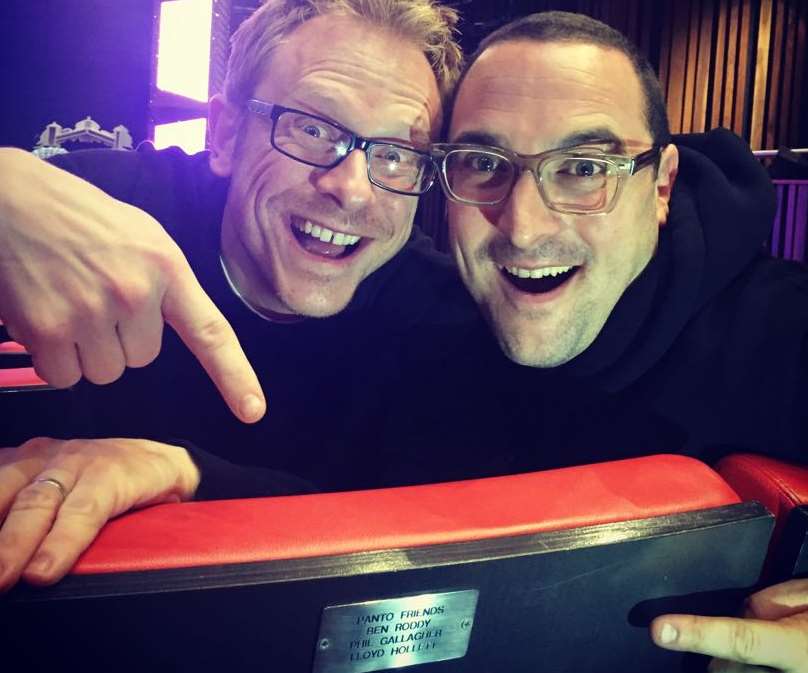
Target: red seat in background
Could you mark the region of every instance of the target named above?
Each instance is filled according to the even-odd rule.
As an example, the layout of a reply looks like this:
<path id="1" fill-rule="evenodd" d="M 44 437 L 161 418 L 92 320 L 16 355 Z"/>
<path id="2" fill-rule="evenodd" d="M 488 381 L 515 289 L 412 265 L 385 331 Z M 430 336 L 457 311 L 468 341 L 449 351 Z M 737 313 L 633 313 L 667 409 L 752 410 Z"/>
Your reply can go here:
<path id="1" fill-rule="evenodd" d="M 5 330 L 0 322 L 0 393 L 7 392 L 17 392 L 25 390 L 38 390 L 50 388 L 48 384 L 37 375 L 30 363 L 30 358 L 22 345 L 10 340 L 2 340 L 8 338 Z"/>
<path id="2" fill-rule="evenodd" d="M 9 392 L 20 392 L 28 390 L 42 390 L 51 388 L 48 384 L 37 375 L 33 367 L 24 367 L 18 368 L 6 369 L 0 368 L 0 393 Z"/>
<path id="3" fill-rule="evenodd" d="M 13 341 L 2 341 L 0 344 L 0 355 L 23 354 L 27 354 L 25 347 Z"/>
<path id="4" fill-rule="evenodd" d="M 774 518 L 758 503 L 744 501 L 708 466 L 687 457 L 664 455 L 520 475 L 395 489 L 289 497 L 162 505 L 126 515 L 108 524 L 68 578 L 50 589 L 19 587 L 0 602 L 5 657 L 25 656 L 27 670 L 153 670 L 318 672 L 369 671 L 419 663 L 418 656 L 431 655 L 417 670 L 422 673 L 573 671 L 681 671 L 687 656 L 653 647 L 646 629 L 652 617 L 665 612 L 732 613 L 759 577 Z M 466 599 L 463 609 L 452 606 L 458 595 Z"/>
<path id="5" fill-rule="evenodd" d="M 744 500 L 757 500 L 775 515 L 777 522 L 771 541 L 769 557 L 766 566 L 766 577 L 771 583 L 799 576 L 808 576 L 808 467 L 753 454 L 737 454 L 721 459 L 716 469 Z"/>

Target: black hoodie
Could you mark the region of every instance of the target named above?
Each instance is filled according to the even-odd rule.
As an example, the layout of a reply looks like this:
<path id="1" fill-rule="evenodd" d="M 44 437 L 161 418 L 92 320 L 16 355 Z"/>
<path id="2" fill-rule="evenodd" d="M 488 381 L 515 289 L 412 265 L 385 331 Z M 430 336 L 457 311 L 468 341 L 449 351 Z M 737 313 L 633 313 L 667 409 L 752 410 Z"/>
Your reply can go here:
<path id="1" fill-rule="evenodd" d="M 773 222 L 776 197 L 767 175 L 744 142 L 726 130 L 716 130 L 706 134 L 675 136 L 681 159 L 667 225 L 661 229 L 657 254 L 623 295 L 593 344 L 575 359 L 555 369 L 535 369 L 506 362 L 486 328 L 458 336 L 447 332 L 429 357 L 409 351 L 412 358 L 428 358 L 400 366 L 401 376 L 387 389 L 412 390 L 408 417 L 378 442 L 390 451 L 388 483 L 469 477 L 558 467 L 660 452 L 686 453 L 709 461 L 732 451 L 753 451 L 800 461 L 808 460 L 808 271 L 804 265 L 768 258 L 764 246 Z M 418 385 L 407 372 L 435 371 L 428 387 Z"/>

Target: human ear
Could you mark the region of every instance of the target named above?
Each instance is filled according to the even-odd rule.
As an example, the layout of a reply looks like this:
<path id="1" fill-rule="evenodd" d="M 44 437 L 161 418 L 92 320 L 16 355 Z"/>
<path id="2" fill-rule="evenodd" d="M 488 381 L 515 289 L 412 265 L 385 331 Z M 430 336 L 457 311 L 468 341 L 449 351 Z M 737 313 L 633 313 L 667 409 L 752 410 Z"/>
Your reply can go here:
<path id="1" fill-rule="evenodd" d="M 667 223 L 670 205 L 670 200 L 678 170 L 678 150 L 676 146 L 672 144 L 668 144 L 662 152 L 657 173 L 656 186 L 657 219 L 659 227 L 663 227 Z"/>
<path id="2" fill-rule="evenodd" d="M 226 99 L 223 94 L 216 94 L 209 101 L 208 121 L 209 125 L 208 129 L 211 153 L 209 163 L 211 171 L 219 177 L 228 177 L 232 174 L 233 163 L 242 117 L 240 110 Z"/>

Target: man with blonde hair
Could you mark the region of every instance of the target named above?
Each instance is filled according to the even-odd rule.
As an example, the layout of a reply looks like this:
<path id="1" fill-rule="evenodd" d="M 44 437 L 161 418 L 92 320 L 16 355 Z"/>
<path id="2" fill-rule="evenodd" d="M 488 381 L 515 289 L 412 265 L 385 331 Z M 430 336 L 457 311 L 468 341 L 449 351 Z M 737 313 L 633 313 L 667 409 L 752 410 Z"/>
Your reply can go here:
<path id="1" fill-rule="evenodd" d="M 210 104 L 211 157 L 197 161 L 219 177 L 232 177 L 234 189 L 225 207 L 221 241 L 223 263 L 245 303 L 274 315 L 329 315 L 345 307 L 360 281 L 394 255 L 408 237 L 417 197 L 434 179 L 422 154 L 441 123 L 441 99 L 458 77 L 461 55 L 453 36 L 457 13 L 430 0 L 269 0 L 247 19 L 234 35 L 224 94 L 215 95 Z M 171 190 L 182 187 L 186 162 L 172 161 L 168 156 L 74 155 L 53 162 L 97 184 L 107 195 L 17 149 L 0 150 L 0 167 L 6 179 L 0 198 L 0 249 L 14 252 L 0 258 L 0 315 L 11 337 L 29 347 L 39 374 L 54 386 L 65 387 L 84 377 L 99 384 L 117 379 L 126 367 L 142 367 L 159 352 L 162 322 L 172 325 L 209 372 L 236 416 L 248 422 L 260 419 L 265 407 L 262 391 L 225 320 L 199 289 L 182 254 L 151 215 L 178 205 L 169 199 Z M 341 270 L 320 264 L 305 279 L 309 287 L 290 290 L 294 269 L 281 269 L 280 248 L 274 253 L 270 269 L 254 268 L 255 238 L 279 238 L 260 223 L 237 222 L 242 169 L 258 156 L 272 161 L 272 188 L 278 198 L 307 200 L 315 190 L 321 205 L 310 207 L 312 218 L 336 218 L 343 231 L 319 225 L 321 245 L 309 260 L 344 258 Z M 342 119 L 314 115 L 308 133 L 323 131 L 322 146 L 296 150 L 298 139 L 288 135 L 294 124 L 304 124 L 306 118 L 284 113 L 278 100 L 248 102 L 263 95 L 297 101 L 293 88 L 304 85 L 315 90 L 305 113 L 329 112 L 326 97 L 363 115 L 363 124 L 375 119 L 388 144 L 370 144 Z M 349 173 L 362 174 L 358 193 L 345 192 L 329 178 Z M 284 178 L 302 180 L 310 174 L 314 190 L 285 192 Z M 132 184 L 152 168 L 160 178 L 154 186 Z M 340 62 L 339 45 L 348 57 L 367 60 Z M 403 150 L 404 156 L 393 163 L 385 158 Z M 301 245 L 316 237 L 301 231 Z M 342 233 L 338 245 L 329 247 L 335 233 Z M 56 249 L 61 256 L 59 265 L 51 265 Z M 315 55 L 328 44 L 328 58 Z M 396 163 L 399 175 L 385 175 Z M 330 287 L 318 296 L 315 285 Z M 248 267 L 260 277 L 248 279 Z M 338 122 L 319 129 L 321 122 Z"/>
<path id="2" fill-rule="evenodd" d="M 0 590 L 23 576 L 31 582 L 49 582 L 64 574 L 107 518 L 134 506 L 192 496 L 200 474 L 177 442 L 190 442 L 250 464 L 257 461 L 343 487 L 364 486 L 372 477 L 348 464 L 358 449 L 379 355 L 408 326 L 441 309 L 456 286 L 450 265 L 436 263 L 411 234 L 418 198 L 437 177 L 428 150 L 442 123 L 442 99 L 458 76 L 461 54 L 453 38 L 456 13 L 430 0 L 268 0 L 235 32 L 225 91 L 210 100 L 210 153 L 188 157 L 176 150 L 142 153 L 95 151 L 65 155 L 50 165 L 17 150 L 3 150 L 0 159 L 4 181 L 0 198 L 0 315 L 10 335 L 28 347 L 38 372 L 56 386 L 69 386 L 82 375 L 96 383 L 110 383 L 128 366 L 138 368 L 104 389 L 80 385 L 73 393 L 94 413 L 89 426 L 78 423 L 63 435 L 100 438 L 66 441 L 39 438 L 0 452 L 0 471 L 0 512 L 9 512 L 0 531 Z M 307 483 L 279 474 L 272 488 L 256 487 L 263 494 L 307 490 Z M 192 357 L 200 360 L 243 425 L 229 415 Z M 119 483 L 104 482 L 106 465 L 122 456 L 129 468 L 117 471 Z M 259 380 L 268 382 L 276 402 L 266 419 Z M 3 445 L 21 442 L 36 433 L 36 423 L 12 439 L 7 425 Z M 161 343 L 164 320 L 175 328 Z M 93 503 L 91 519 L 82 514 Z"/>

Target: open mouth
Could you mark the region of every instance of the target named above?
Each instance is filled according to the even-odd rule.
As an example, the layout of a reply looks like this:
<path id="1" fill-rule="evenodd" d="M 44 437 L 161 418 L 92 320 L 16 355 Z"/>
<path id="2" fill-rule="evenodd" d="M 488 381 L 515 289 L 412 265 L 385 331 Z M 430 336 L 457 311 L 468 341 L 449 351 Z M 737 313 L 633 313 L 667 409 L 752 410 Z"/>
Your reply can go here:
<path id="1" fill-rule="evenodd" d="M 533 269 L 512 266 L 510 267 L 500 267 L 501 274 L 508 282 L 520 291 L 532 294 L 541 294 L 551 292 L 570 280 L 578 270 L 580 266 L 558 266 Z"/>
<path id="2" fill-rule="evenodd" d="M 303 218 L 293 216 L 291 222 L 291 229 L 295 238 L 303 249 L 312 254 L 322 257 L 334 259 L 342 259 L 353 255 L 362 245 L 364 239 L 358 236 L 335 231 Z"/>

